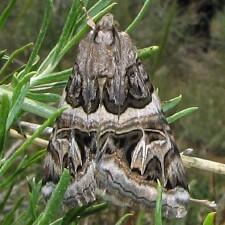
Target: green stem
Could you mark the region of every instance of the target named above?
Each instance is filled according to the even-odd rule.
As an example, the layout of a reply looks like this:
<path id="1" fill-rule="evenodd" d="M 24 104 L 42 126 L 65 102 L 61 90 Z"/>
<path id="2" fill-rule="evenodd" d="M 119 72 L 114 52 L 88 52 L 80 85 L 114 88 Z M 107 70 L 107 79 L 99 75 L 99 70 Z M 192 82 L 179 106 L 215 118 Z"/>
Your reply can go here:
<path id="1" fill-rule="evenodd" d="M 7 61 L 2 67 L 0 70 L 0 76 L 1 76 L 12 62 L 16 57 L 18 55 L 26 50 L 26 49 L 31 47 L 32 45 L 33 47 L 33 43 L 30 43 L 14 51 L 10 56 Z"/>
<path id="2" fill-rule="evenodd" d="M 148 8 L 150 4 L 150 1 L 152 0 L 146 0 L 143 6 L 140 11 L 136 17 L 132 22 L 127 28 L 125 31 L 128 33 L 130 33 L 133 29 L 134 31 L 134 29 L 142 19 Z"/>
<path id="3" fill-rule="evenodd" d="M 180 111 L 176 113 L 171 116 L 167 117 L 167 122 L 170 124 L 183 117 L 188 115 L 197 110 L 198 110 L 198 107 L 191 107 Z"/>
<path id="4" fill-rule="evenodd" d="M 50 200 L 49 200 L 44 212 L 40 218 L 35 222 L 39 225 L 43 225 L 50 224 L 50 223 L 55 216 L 59 209 L 65 193 L 67 188 L 69 184 L 70 179 L 70 175 L 68 171 L 69 170 L 64 170 L 64 171 L 60 179 L 58 184 L 53 192 L 51 197 Z"/>
<path id="5" fill-rule="evenodd" d="M 46 2 L 46 6 L 45 10 L 44 17 L 39 34 L 35 43 L 34 48 L 29 59 L 27 64 L 24 70 L 20 76 L 22 76 L 29 72 L 31 69 L 37 55 L 45 37 L 48 27 L 49 23 L 50 23 L 52 11 L 53 5 L 52 0 L 47 0 Z"/>
<path id="6" fill-rule="evenodd" d="M 149 58 L 156 53 L 159 49 L 159 47 L 157 46 L 151 46 L 149 47 L 148 47 L 141 49 L 138 50 L 138 55 L 139 59 L 143 60 L 147 58 Z"/>
<path id="7" fill-rule="evenodd" d="M 25 98 L 22 104 L 22 109 L 27 112 L 29 112 L 44 118 L 48 118 L 51 114 L 57 110 L 56 108 L 40 102 L 32 100 L 26 97 Z M 9 98 L 12 98 L 13 93 L 12 90 L 8 89 L 10 88 L 6 86 L 1 85 L 3 86 L 0 86 L 0 103 L 2 100 L 2 96 L 5 94 L 7 94 Z"/>
<path id="8" fill-rule="evenodd" d="M 162 225 L 162 215 L 161 211 L 162 207 L 162 188 L 161 184 L 159 180 L 157 180 L 157 198 L 155 212 L 155 225 Z"/>
<path id="9" fill-rule="evenodd" d="M 56 72 L 48 74 L 41 74 L 37 76 L 32 77 L 30 82 L 30 86 L 33 87 L 40 85 L 52 83 L 54 82 L 67 81 L 72 72 L 72 68 L 71 68 L 58 72 Z"/>
<path id="10" fill-rule="evenodd" d="M 74 36 L 67 44 L 61 52 L 60 54 L 61 58 L 60 56 L 61 59 L 65 53 L 69 51 L 68 50 L 74 46 L 74 45 L 78 44 L 82 37 L 89 31 L 90 27 L 86 24 L 77 34 L 77 35 Z M 108 12 L 112 10 L 111 9 L 118 3 L 113 3 L 111 4 L 107 7 L 101 11 L 95 16 L 94 15 L 93 20 L 96 22 L 97 21 L 104 15 Z"/>
<path id="11" fill-rule="evenodd" d="M 57 60 L 57 57 L 60 52 L 65 45 L 65 44 L 68 40 L 72 29 L 75 25 L 77 19 L 80 11 L 80 2 L 76 0 L 73 0 L 71 8 L 69 12 L 64 26 L 58 42 L 55 49 L 54 54 L 53 61 Z"/>
<path id="12" fill-rule="evenodd" d="M 57 55 L 56 59 L 54 61 L 52 60 L 58 47 L 57 46 L 57 45 L 53 48 L 44 61 L 43 61 L 38 70 L 39 73 L 43 74 L 47 74 L 52 72 L 58 64 L 62 58 L 71 48 L 79 43 L 81 39 L 89 30 L 89 26 L 85 23 L 80 29 L 75 36 L 72 37 L 63 47 Z M 118 3 L 112 3 L 101 11 L 95 16 L 93 16 L 93 20 L 96 21 L 98 20 L 104 15 L 112 9 L 112 7 L 116 5 Z"/>
<path id="13" fill-rule="evenodd" d="M 8 16 L 9 16 L 10 12 L 15 4 L 16 2 L 16 0 L 11 0 L 7 6 L 2 13 L 0 17 L 0 29 L 3 27 L 6 21 Z"/>
<path id="14" fill-rule="evenodd" d="M 29 139 L 25 139 L 27 140 L 16 150 L 8 160 L 6 160 L 0 169 L 0 175 L 3 175 L 13 164 L 19 155 L 20 155 L 26 150 L 28 146 L 32 144 L 34 139 L 41 135 L 45 128 L 52 125 L 52 124 L 55 120 L 62 112 L 65 109 L 63 108 L 62 108 L 53 113 L 41 126 L 37 129 Z"/>

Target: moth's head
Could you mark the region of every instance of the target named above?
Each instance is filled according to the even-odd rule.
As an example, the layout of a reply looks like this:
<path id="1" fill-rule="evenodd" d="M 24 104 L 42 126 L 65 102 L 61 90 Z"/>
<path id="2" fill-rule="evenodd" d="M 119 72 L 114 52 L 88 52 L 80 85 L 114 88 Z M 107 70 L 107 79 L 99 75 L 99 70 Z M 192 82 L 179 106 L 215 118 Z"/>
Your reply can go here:
<path id="1" fill-rule="evenodd" d="M 98 24 L 98 29 L 101 30 L 112 30 L 114 26 L 114 19 L 112 14 L 106 14 L 106 15 L 102 17 Z"/>
<path id="2" fill-rule="evenodd" d="M 115 31 L 114 26 L 114 22 L 113 15 L 111 14 L 106 14 L 106 15 L 102 17 L 102 18 L 97 24 L 96 30 L 93 33 L 94 40 L 96 44 L 102 44 L 105 46 L 111 46 L 115 41 L 115 34 L 114 36 Z M 102 46 L 101 46 L 100 48 L 106 48 Z M 105 52 L 104 54 L 106 54 Z M 109 60 L 108 58 L 107 60 Z M 111 56 L 110 57 L 111 59 Z M 105 59 L 104 60 L 105 62 Z"/>
<path id="3" fill-rule="evenodd" d="M 84 74 L 88 74 L 92 79 L 96 79 L 103 84 L 106 80 L 105 77 L 110 79 L 114 77 L 116 69 L 116 64 L 115 59 L 119 59 L 120 55 L 116 55 L 119 51 L 118 38 L 118 32 L 115 28 L 114 23 L 114 19 L 112 14 L 107 14 L 102 17 L 102 19 L 98 22 L 95 30 L 91 30 L 88 37 L 92 44 L 91 49 L 92 47 L 91 53 L 87 53 L 87 62 L 85 65 L 85 70 Z M 100 79 L 104 77 L 104 80 Z M 84 58 L 81 59 L 84 60 Z"/>

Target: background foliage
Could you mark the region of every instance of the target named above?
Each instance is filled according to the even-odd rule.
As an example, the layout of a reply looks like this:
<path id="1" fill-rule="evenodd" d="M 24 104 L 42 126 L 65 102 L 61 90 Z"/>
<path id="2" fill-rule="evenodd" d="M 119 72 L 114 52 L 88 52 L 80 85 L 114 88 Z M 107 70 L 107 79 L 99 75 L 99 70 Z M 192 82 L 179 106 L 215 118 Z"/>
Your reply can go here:
<path id="1" fill-rule="evenodd" d="M 42 172 L 41 165 L 46 150 L 35 142 L 37 136 L 47 139 L 41 132 L 47 127 L 52 125 L 55 118 L 60 114 L 62 110 L 55 111 L 61 92 L 71 71 L 75 58 L 77 45 L 82 37 L 89 29 L 86 23 L 86 16 L 81 8 L 80 1 L 50 1 L 26 0 L 20 1 L 11 0 L 1 1 L 0 8 L 0 113 L 0 153 L 1 157 L 0 166 L 0 224 L 69 224 L 72 220 L 75 225 L 79 223 L 98 224 L 135 224 L 140 225 L 152 223 L 152 217 L 150 213 L 124 211 L 102 203 L 96 205 L 79 208 L 70 211 L 65 215 L 57 213 L 62 199 L 62 193 L 69 181 L 66 170 L 58 186 L 61 194 L 56 193 L 46 207 L 40 194 Z M 193 155 L 225 163 L 225 119 L 224 115 L 225 109 L 224 101 L 225 73 L 225 9 L 223 0 L 176 1 L 166 1 L 117 0 L 118 6 L 109 0 L 91 1 L 84 1 L 91 16 L 97 20 L 108 11 L 112 11 L 119 22 L 121 29 L 125 30 L 138 14 L 145 2 L 146 7 L 137 25 L 128 30 L 138 49 L 159 45 L 160 49 L 155 48 L 147 51 L 147 56 L 140 52 L 154 85 L 158 88 L 161 99 L 166 100 L 171 99 L 182 94 L 182 101 L 176 108 L 171 109 L 167 114 L 171 122 L 196 109 L 190 108 L 184 113 L 175 114 L 175 118 L 170 116 L 186 107 L 198 106 L 199 110 L 188 117 L 177 121 L 173 126 L 174 133 L 181 150 L 191 147 L 194 151 Z M 194 168 L 187 171 L 192 197 L 219 201 L 225 190 L 224 176 L 194 170 Z M 179 221 L 163 221 L 163 224 L 202 224 L 205 216 L 211 210 L 197 205 L 191 205 L 187 217 Z M 10 129 L 21 130 L 21 128 L 18 122 L 23 120 L 43 125 L 29 138 L 26 130 L 22 130 L 28 136 L 25 140 L 17 139 Z M 172 108 L 180 97 L 163 106 Z"/>

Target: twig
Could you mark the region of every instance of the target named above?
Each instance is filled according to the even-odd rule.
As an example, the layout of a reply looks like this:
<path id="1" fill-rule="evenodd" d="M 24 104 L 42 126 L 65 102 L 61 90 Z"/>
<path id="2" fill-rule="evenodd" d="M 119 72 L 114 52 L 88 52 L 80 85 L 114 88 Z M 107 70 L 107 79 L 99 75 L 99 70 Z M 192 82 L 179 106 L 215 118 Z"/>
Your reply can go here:
<path id="1" fill-rule="evenodd" d="M 12 145 L 6 152 L 4 156 L 5 159 L 8 159 L 15 151 L 22 143 L 24 141 L 20 139 L 21 140 L 18 140 L 14 143 Z"/>
<path id="2" fill-rule="evenodd" d="M 40 138 L 35 138 L 33 143 L 41 147 L 46 147 L 48 145 L 48 141 L 44 139 Z M 16 130 L 12 129 L 10 129 L 10 134 L 12 137 L 21 139 L 25 139 L 25 137 L 17 132 Z M 26 135 L 27 138 L 31 137 L 29 136 L 31 135 Z"/>
<path id="3" fill-rule="evenodd" d="M 19 125 L 22 129 L 22 130 L 24 129 L 29 132 L 32 133 L 41 126 L 38 124 L 32 123 L 25 121 L 21 121 L 19 122 L 18 123 L 18 127 Z M 43 131 L 43 135 L 49 135 L 51 134 L 53 129 L 51 128 L 53 127 L 48 127 Z"/>
<path id="4" fill-rule="evenodd" d="M 216 211 L 217 207 L 217 203 L 216 205 L 215 201 L 203 200 L 196 199 L 192 198 L 190 198 L 190 200 L 192 203 L 201 205 L 211 209 L 212 210 Z"/>
<path id="5" fill-rule="evenodd" d="M 225 164 L 220 163 L 208 160 L 195 157 L 191 157 L 187 156 L 181 154 L 181 157 L 184 164 L 187 168 L 196 168 L 202 170 L 219 174 L 224 174 L 225 176 Z"/>

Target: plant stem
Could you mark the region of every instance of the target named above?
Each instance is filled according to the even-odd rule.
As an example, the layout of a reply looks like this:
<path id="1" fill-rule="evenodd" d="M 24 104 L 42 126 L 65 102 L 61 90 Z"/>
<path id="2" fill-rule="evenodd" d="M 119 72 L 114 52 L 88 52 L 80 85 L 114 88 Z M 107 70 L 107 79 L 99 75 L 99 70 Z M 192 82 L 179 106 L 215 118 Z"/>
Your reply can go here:
<path id="1" fill-rule="evenodd" d="M 29 139 L 26 139 L 26 140 L 14 153 L 8 160 L 6 160 L 0 169 L 0 175 L 4 174 L 12 165 L 15 161 L 19 155 L 20 155 L 26 150 L 29 145 L 33 143 L 34 139 L 38 137 L 42 133 L 44 129 L 52 124 L 55 120 L 62 112 L 65 109 L 63 108 L 58 110 L 50 116 L 50 118 L 45 121 L 33 134 Z"/>
<path id="2" fill-rule="evenodd" d="M 130 33 L 133 29 L 134 31 L 134 29 L 137 25 L 142 19 L 148 8 L 150 4 L 151 0 L 146 0 L 143 6 L 140 11 L 136 17 L 132 22 L 127 28 L 125 31 L 128 33 Z"/>

